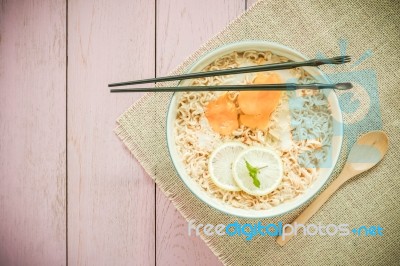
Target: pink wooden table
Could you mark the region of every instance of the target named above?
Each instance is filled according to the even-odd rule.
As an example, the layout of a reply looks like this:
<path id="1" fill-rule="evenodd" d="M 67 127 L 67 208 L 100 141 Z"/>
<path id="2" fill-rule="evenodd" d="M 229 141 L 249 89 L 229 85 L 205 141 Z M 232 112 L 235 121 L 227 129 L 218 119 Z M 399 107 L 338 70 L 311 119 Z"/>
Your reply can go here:
<path id="1" fill-rule="evenodd" d="M 143 94 L 111 95 L 105 85 L 110 82 L 165 75 L 201 45 L 254 2 L 249 0 L 130 0 L 118 1 L 72 0 L 14 1 L 0 0 L 0 265 L 221 265 L 200 238 L 187 236 L 187 223 L 113 133 L 116 118 Z"/>

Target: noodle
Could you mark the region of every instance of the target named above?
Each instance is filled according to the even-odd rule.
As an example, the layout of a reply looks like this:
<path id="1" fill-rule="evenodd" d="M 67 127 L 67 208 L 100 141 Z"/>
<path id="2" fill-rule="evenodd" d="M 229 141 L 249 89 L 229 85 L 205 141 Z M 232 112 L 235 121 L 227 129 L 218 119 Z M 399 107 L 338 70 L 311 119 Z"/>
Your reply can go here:
<path id="1" fill-rule="evenodd" d="M 285 92 L 278 106 L 271 116 L 267 131 L 249 129 L 242 125 L 229 136 L 223 136 L 213 131 L 210 127 L 204 113 L 205 106 L 212 100 L 217 98 L 222 93 L 218 92 L 183 92 L 180 98 L 174 128 L 176 146 L 189 176 L 195 180 L 207 193 L 225 203 L 237 208 L 260 210 L 265 210 L 294 199 L 306 191 L 317 178 L 321 163 L 327 159 L 332 137 L 332 120 L 328 102 L 324 94 L 317 91 L 309 91 L 303 90 L 299 92 Z M 272 192 L 263 196 L 254 196 L 241 191 L 226 191 L 216 186 L 212 181 L 208 172 L 208 160 L 211 153 L 215 148 L 227 141 L 237 141 L 252 146 L 264 146 L 274 148 L 281 157 L 283 166 L 283 178 L 279 186 Z M 269 51 L 247 51 L 243 52 L 233 52 L 218 59 L 206 67 L 203 71 L 217 70 L 252 65 L 285 62 L 290 61 L 286 58 L 274 54 Z M 236 84 L 251 84 L 255 74 L 237 74 L 239 75 L 200 78 L 193 80 L 192 85 L 197 86 Z M 292 76 L 298 79 L 298 83 L 308 83 L 314 80 L 304 69 L 297 68 L 289 71 Z M 228 96 L 232 101 L 237 98 L 239 92 L 228 92 Z M 289 142 L 282 139 L 280 132 L 285 132 L 292 138 Z"/>

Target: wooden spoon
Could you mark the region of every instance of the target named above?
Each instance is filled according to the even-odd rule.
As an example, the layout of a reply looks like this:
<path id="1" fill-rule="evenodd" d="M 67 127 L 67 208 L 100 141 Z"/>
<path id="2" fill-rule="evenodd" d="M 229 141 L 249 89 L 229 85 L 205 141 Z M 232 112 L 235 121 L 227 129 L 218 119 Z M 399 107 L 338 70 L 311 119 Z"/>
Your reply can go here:
<path id="1" fill-rule="evenodd" d="M 388 137 L 383 131 L 371 131 L 361 136 L 354 145 L 351 150 L 346 163 L 340 175 L 329 185 L 327 189 L 320 194 L 292 223 L 293 229 L 295 223 L 304 225 L 320 208 L 340 186 L 353 177 L 363 172 L 368 170 L 377 164 L 385 155 L 388 149 Z M 285 233 L 285 237 L 283 240 L 281 236 L 277 237 L 276 242 L 281 246 L 285 245 L 294 235 L 294 230 L 289 230 L 292 228 L 287 227 Z"/>

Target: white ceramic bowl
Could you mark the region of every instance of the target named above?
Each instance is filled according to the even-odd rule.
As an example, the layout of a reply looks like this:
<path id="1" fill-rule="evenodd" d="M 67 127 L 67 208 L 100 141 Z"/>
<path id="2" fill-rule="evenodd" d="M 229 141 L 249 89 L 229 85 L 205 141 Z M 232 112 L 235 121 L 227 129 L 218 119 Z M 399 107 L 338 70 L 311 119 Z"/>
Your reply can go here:
<path id="1" fill-rule="evenodd" d="M 283 203 L 269 210 L 248 210 L 236 208 L 226 204 L 210 195 L 203 190 L 198 183 L 191 178 L 187 173 L 176 148 L 174 130 L 174 121 L 176 117 L 177 106 L 180 93 L 175 93 L 172 98 L 170 104 L 167 117 L 167 142 L 170 156 L 178 174 L 182 180 L 194 195 L 207 204 L 224 213 L 240 217 L 253 218 L 265 218 L 277 216 L 294 210 L 312 198 L 323 186 L 329 178 L 337 161 L 340 151 L 342 143 L 343 129 L 342 115 L 337 97 L 333 90 L 324 90 L 331 108 L 332 115 L 334 120 L 333 127 L 334 136 L 332 140 L 332 153 L 330 167 L 320 169 L 318 179 L 307 189 L 305 193 L 288 202 Z M 232 43 L 217 49 L 207 54 L 196 62 L 194 64 L 189 72 L 197 72 L 201 70 L 216 59 L 224 55 L 235 51 L 258 50 L 268 50 L 278 55 L 286 57 L 294 61 L 301 61 L 309 59 L 303 55 L 292 49 L 277 43 L 261 41 L 243 41 L 245 42 Z M 326 75 L 318 68 L 314 67 L 309 67 L 305 70 L 310 74 L 319 82 L 324 83 L 331 83 Z M 183 81 L 180 85 L 190 85 L 188 81 Z"/>

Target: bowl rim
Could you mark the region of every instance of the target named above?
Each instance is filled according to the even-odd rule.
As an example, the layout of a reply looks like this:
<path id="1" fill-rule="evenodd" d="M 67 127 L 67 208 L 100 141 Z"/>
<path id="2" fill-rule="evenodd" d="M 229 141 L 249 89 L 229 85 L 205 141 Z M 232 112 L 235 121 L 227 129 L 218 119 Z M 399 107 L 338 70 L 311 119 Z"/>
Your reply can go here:
<path id="1" fill-rule="evenodd" d="M 176 98 L 176 92 L 173 92 L 168 106 L 166 118 L 166 127 L 165 134 L 168 152 L 176 173 L 185 185 L 193 195 L 208 206 L 225 214 L 240 218 L 255 219 L 260 219 L 271 218 L 284 215 L 297 209 L 309 202 L 318 195 L 331 177 L 337 163 L 342 150 L 344 129 L 343 120 L 343 113 L 340 106 L 338 98 L 333 89 L 328 91 L 330 91 L 335 99 L 337 104 L 337 109 L 340 115 L 339 127 L 337 135 L 339 143 L 338 151 L 335 157 L 332 154 L 332 165 L 329 169 L 327 176 L 323 182 L 319 186 L 316 191 L 307 197 L 300 198 L 290 209 L 275 214 L 261 213 L 262 212 L 267 212 L 271 209 L 265 210 L 248 210 L 258 214 L 254 215 L 233 213 L 222 208 L 223 205 L 214 204 L 212 200 L 208 201 L 193 191 L 189 182 L 190 181 L 183 178 L 177 167 L 176 163 L 171 153 L 171 142 L 174 141 L 174 134 L 169 134 L 173 128 L 174 123 L 169 123 L 172 110 L 172 104 Z M 291 48 L 276 42 L 260 40 L 246 40 L 244 41 L 232 42 L 218 47 L 201 55 L 196 61 L 191 64 L 187 71 L 189 73 L 195 68 L 204 60 L 214 55 L 233 48 L 242 49 L 240 46 L 255 46 L 259 45 L 267 47 L 271 47 L 272 50 L 276 48 L 285 50 L 304 60 L 309 60 L 309 58 L 301 53 Z M 327 75 L 322 70 L 317 67 L 315 67 L 322 78 L 330 82 L 331 82 Z M 306 189 L 308 190 L 316 183 L 314 182 Z M 235 209 L 242 210 L 242 209 L 229 206 Z M 331 137 L 334 138 L 335 134 Z M 188 178 L 191 177 L 187 174 Z M 309 67 L 305 67 L 307 70 Z M 210 199 L 212 198 L 208 195 Z M 275 206 L 279 207 L 280 205 Z"/>

